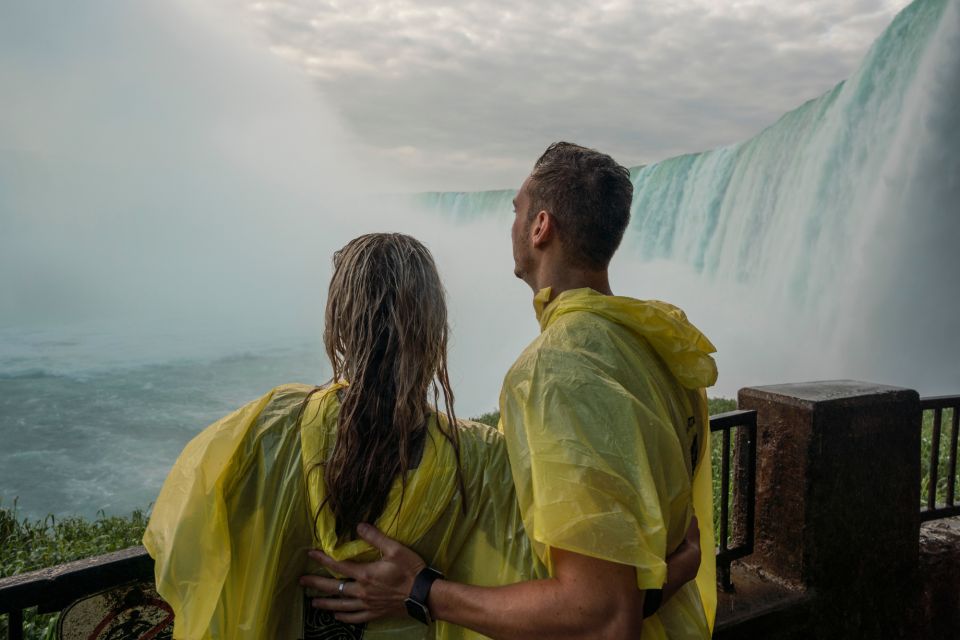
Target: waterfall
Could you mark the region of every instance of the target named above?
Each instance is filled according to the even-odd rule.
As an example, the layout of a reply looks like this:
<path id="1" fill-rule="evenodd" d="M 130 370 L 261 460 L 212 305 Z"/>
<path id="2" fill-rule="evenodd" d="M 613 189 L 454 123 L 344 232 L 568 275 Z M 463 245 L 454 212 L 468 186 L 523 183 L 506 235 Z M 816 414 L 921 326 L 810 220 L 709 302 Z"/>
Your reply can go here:
<path id="1" fill-rule="evenodd" d="M 742 316 L 759 317 L 763 328 L 753 347 L 780 355 L 779 372 L 773 363 L 763 371 L 778 378 L 762 380 L 741 365 L 737 381 L 727 380 L 726 392 L 746 382 L 791 380 L 801 376 L 852 376 L 939 391 L 960 390 L 960 354 L 953 331 L 960 327 L 960 100 L 960 10 L 956 0 L 918 0 L 903 10 L 873 45 L 854 76 L 781 117 L 777 122 L 744 142 L 700 153 L 680 156 L 630 170 L 635 190 L 631 222 L 617 261 L 629 262 L 624 289 L 634 291 L 633 275 L 670 264 L 688 269 L 715 304 L 736 306 Z M 485 216 L 509 216 L 512 190 L 475 193 L 431 193 L 418 196 L 419 205 L 461 223 Z M 699 324 L 718 339 L 722 360 L 752 359 L 749 335 L 725 341 L 721 337 L 735 333 L 729 326 L 715 326 L 713 312 L 701 308 Z M 797 352 L 798 330 L 806 344 Z M 755 322 L 746 322 L 743 331 L 757 329 Z"/>

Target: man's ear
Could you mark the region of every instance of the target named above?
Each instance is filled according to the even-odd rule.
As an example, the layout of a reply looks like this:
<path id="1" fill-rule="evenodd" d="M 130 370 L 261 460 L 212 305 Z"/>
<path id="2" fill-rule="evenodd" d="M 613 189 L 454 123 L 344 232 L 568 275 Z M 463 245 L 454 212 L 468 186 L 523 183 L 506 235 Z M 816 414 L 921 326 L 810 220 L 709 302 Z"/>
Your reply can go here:
<path id="1" fill-rule="evenodd" d="M 533 247 L 537 249 L 543 249 L 553 238 L 556 232 L 555 223 L 554 219 L 550 213 L 545 210 L 541 210 L 535 216 L 531 225 L 531 239 Z"/>

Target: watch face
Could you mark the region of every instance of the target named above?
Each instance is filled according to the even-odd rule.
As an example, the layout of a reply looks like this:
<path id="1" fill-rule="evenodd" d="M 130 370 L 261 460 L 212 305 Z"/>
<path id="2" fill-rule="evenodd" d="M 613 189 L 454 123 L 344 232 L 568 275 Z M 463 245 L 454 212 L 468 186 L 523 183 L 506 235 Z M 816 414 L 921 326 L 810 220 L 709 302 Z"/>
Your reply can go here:
<path id="1" fill-rule="evenodd" d="M 424 624 L 430 624 L 429 610 L 426 606 L 410 598 L 406 598 L 405 603 L 407 612 L 410 616 Z"/>

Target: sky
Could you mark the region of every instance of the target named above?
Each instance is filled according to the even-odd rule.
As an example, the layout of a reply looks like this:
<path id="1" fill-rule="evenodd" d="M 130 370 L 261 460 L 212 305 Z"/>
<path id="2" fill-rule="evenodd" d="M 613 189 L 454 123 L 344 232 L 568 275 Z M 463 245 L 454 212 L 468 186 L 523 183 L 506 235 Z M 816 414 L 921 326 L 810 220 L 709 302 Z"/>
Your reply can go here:
<path id="1" fill-rule="evenodd" d="M 428 0 L 268 0 L 236 5 L 272 51 L 307 73 L 323 97 L 369 155 L 369 162 L 384 168 L 413 190 L 475 190 L 516 187 L 541 151 L 552 141 L 566 139 L 602 149 L 629 167 L 733 143 L 750 137 L 786 112 L 819 95 L 852 73 L 873 41 L 906 4 L 906 0 L 657 0 L 648 2 L 559 0 L 520 3 L 510 0 L 439 2 Z"/>
<path id="2" fill-rule="evenodd" d="M 205 3 L 173 2 L 121 6 L 100 2 L 68 5 L 52 0 L 0 7 L 0 76 L 8 90 L 0 110 L 0 160 L 26 136 L 33 147 L 39 137 L 59 135 L 71 124 L 70 103 L 89 103 L 90 95 L 81 91 L 83 78 L 99 76 L 91 65 L 140 67 L 143 86 L 177 74 L 197 75 L 176 51 L 166 61 L 146 32 L 151 22 L 183 24 L 185 50 L 209 36 L 221 50 L 225 40 L 247 41 L 233 71 L 239 77 L 248 66 L 270 67 L 256 56 L 277 57 L 316 92 L 315 119 L 339 134 L 338 142 L 388 191 L 515 189 L 548 143 L 563 139 L 599 148 L 629 167 L 741 141 L 852 74 L 870 45 L 907 2 L 903 0 L 811 0 L 807 1 L 701 0 L 515 2 L 503 0 L 444 2 L 429 0 L 211 0 Z M 111 87 L 110 106 L 94 125 L 100 127 L 117 113 L 143 108 L 133 78 L 123 87 Z M 162 116 L 154 133 L 161 139 L 176 131 L 177 122 Z M 272 95 L 267 85 L 256 97 L 267 103 Z M 261 69 L 250 77 L 261 84 L 266 73 Z M 31 90 L 16 96 L 17 82 Z M 204 89 L 214 90 L 217 84 L 204 80 Z"/>

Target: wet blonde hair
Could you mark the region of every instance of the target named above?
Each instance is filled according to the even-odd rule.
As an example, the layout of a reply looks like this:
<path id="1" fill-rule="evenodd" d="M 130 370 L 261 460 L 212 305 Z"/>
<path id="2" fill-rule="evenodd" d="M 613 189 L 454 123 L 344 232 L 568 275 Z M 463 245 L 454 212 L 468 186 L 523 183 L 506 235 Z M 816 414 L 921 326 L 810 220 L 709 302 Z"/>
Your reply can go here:
<path id="1" fill-rule="evenodd" d="M 358 523 L 374 521 L 382 514 L 393 482 L 399 476 L 402 483 L 420 451 L 432 409 L 427 399 L 431 396 L 437 409 L 442 395 L 446 420 L 438 420 L 439 428 L 456 453 L 459 488 L 466 504 L 454 405 L 447 364 L 448 329 L 445 293 L 431 253 L 423 244 L 408 235 L 378 233 L 359 236 L 335 253 L 325 317 L 324 344 L 333 369 L 333 380 L 350 382 L 343 392 L 334 451 L 323 467 L 328 498 L 325 505 L 335 514 L 338 536 L 352 535 Z"/>

